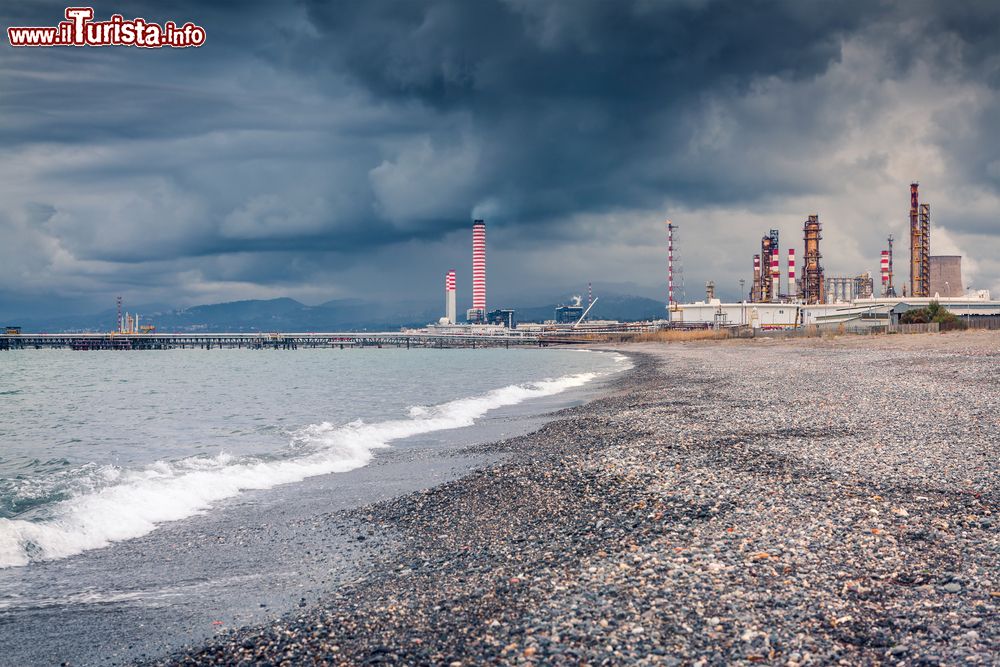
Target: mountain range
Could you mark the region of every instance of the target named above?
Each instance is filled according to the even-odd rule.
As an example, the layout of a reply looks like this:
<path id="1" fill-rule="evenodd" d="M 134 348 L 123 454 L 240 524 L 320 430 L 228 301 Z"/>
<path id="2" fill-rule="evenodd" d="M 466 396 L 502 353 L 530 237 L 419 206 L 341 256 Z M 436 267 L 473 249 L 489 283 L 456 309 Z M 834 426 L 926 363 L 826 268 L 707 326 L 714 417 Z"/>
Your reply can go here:
<path id="1" fill-rule="evenodd" d="M 436 321 L 442 316 L 442 304 L 416 301 L 376 302 L 353 299 L 341 299 L 310 306 L 288 297 L 263 300 L 246 300 L 203 305 L 180 309 L 158 306 L 134 309 L 142 314 L 141 324 L 154 324 L 159 332 L 232 331 L 244 332 L 397 330 L 402 327 L 420 327 Z M 638 296 L 602 294 L 589 315 L 593 319 L 609 319 L 626 321 L 655 319 L 663 316 L 664 304 L 656 300 Z M 27 332 L 108 331 L 113 328 L 117 315 L 111 309 L 88 315 L 68 315 L 3 323 L 20 326 Z M 515 307 L 517 322 L 540 322 L 552 319 L 556 305 L 571 302 L 568 296 L 555 298 L 543 305 Z"/>

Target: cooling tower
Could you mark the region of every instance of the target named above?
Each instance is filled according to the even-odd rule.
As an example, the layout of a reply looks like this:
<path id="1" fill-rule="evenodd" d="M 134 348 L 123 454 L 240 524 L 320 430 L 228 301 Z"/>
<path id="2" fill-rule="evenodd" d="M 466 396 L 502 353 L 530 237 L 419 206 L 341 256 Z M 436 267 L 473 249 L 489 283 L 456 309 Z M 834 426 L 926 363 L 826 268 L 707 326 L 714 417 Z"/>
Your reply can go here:
<path id="1" fill-rule="evenodd" d="M 930 256 L 930 283 L 929 296 L 933 297 L 936 293 L 942 297 L 960 297 L 964 295 L 965 291 L 962 280 L 961 265 L 961 256 Z"/>

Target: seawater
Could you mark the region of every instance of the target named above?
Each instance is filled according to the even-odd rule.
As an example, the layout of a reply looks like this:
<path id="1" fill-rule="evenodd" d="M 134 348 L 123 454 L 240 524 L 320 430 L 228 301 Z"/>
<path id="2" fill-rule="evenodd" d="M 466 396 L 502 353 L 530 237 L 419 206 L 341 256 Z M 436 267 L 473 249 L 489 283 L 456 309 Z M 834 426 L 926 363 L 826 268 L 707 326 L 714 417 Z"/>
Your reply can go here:
<path id="1" fill-rule="evenodd" d="M 346 472 L 367 465 L 379 450 L 405 439 L 471 426 L 493 410 L 564 392 L 626 368 L 627 360 L 621 355 L 570 350 L 299 350 L 295 351 L 197 350 L 127 352 L 13 351 L 0 354 L 0 569 L 59 559 L 147 534 L 159 525 L 213 510 L 218 502 L 245 492 L 298 482 L 313 476 Z"/>

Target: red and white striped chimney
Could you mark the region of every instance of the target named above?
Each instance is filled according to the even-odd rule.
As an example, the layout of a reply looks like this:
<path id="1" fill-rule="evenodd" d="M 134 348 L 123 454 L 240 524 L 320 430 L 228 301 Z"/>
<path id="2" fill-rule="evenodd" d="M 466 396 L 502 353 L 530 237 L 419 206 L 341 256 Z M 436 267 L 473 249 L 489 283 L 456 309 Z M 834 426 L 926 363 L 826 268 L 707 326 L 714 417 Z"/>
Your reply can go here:
<path id="1" fill-rule="evenodd" d="M 888 289 L 889 265 L 889 251 L 884 249 L 881 253 L 881 264 L 880 269 L 881 273 L 882 295 L 885 296 Z"/>
<path id="2" fill-rule="evenodd" d="M 454 270 L 449 270 L 446 275 L 446 318 L 450 324 L 455 324 L 457 315 L 456 310 L 456 274 Z"/>
<path id="3" fill-rule="evenodd" d="M 771 293 L 772 301 L 777 300 L 780 290 L 780 267 L 779 248 L 775 247 L 771 251 L 771 269 L 772 289 Z"/>
<path id="4" fill-rule="evenodd" d="M 484 220 L 475 220 L 473 227 L 473 296 L 472 305 L 473 309 L 480 310 L 483 316 L 486 312 L 486 228 Z"/>
<path id="5" fill-rule="evenodd" d="M 795 257 L 795 252 L 794 248 L 789 248 L 787 257 L 788 287 L 788 294 L 790 298 L 795 298 L 797 295 L 796 282 Z"/>

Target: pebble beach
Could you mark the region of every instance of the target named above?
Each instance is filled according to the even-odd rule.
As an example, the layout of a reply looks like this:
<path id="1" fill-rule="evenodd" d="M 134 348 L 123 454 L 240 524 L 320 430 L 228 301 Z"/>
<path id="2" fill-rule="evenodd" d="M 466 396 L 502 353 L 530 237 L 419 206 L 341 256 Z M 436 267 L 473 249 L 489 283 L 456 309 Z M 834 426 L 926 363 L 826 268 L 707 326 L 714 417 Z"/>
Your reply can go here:
<path id="1" fill-rule="evenodd" d="M 956 334 L 654 343 L 616 347 L 634 362 L 602 398 L 565 410 L 535 433 L 462 451 L 503 457 L 457 480 L 326 518 L 326 530 L 350 534 L 371 553 L 356 575 L 272 624 L 222 631 L 207 643 L 164 657 L 156 664 L 336 664 L 477 665 L 482 664 L 655 665 L 996 664 L 1000 650 L 1000 517 L 1000 335 L 993 331 Z"/>

